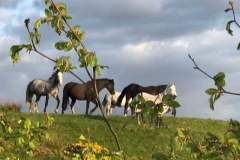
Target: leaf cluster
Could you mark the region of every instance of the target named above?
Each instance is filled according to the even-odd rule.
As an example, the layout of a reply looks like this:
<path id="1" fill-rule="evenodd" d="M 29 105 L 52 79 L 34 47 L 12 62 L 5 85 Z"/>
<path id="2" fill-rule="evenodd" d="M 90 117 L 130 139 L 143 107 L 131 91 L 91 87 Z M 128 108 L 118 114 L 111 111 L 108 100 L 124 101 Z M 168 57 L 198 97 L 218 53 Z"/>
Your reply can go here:
<path id="1" fill-rule="evenodd" d="M 226 133 L 220 136 L 212 134 L 213 133 L 207 132 L 205 134 L 203 140 L 198 142 L 193 139 L 188 129 L 184 128 L 178 128 L 176 132 L 175 131 L 174 136 L 172 140 L 171 147 L 172 152 L 174 155 L 175 150 L 180 149 L 184 149 L 188 148 L 190 152 L 190 154 L 192 158 L 203 159 L 239 159 L 240 157 L 240 145 L 239 141 L 240 137 L 240 126 L 238 121 L 234 121 L 230 120 L 229 127 Z"/>
<path id="2" fill-rule="evenodd" d="M 176 108 L 180 107 L 180 105 L 177 101 L 173 100 L 173 98 L 169 95 L 164 95 L 162 98 L 162 102 L 158 104 L 155 104 L 155 102 L 150 100 L 145 100 L 143 96 L 140 94 L 138 94 L 136 99 L 132 100 L 133 101 L 129 104 L 135 108 L 143 110 L 141 112 L 148 117 L 150 123 L 151 125 L 154 119 L 158 114 L 163 112 L 164 110 L 163 106 L 166 105 L 167 105 L 172 108 L 172 115 L 175 116 L 176 116 L 177 111 Z"/>
<path id="3" fill-rule="evenodd" d="M 228 33 L 229 34 L 233 36 L 233 30 L 231 28 L 231 24 L 234 23 L 239 27 L 240 27 L 236 20 L 235 15 L 234 6 L 234 2 L 232 1 L 229 2 L 230 8 L 225 9 L 225 12 L 227 12 L 231 11 L 233 13 L 233 17 L 234 19 L 227 22 L 226 26 L 226 30 Z M 240 50 L 240 42 L 237 47 L 237 50 Z"/>
<path id="4" fill-rule="evenodd" d="M 1 113 L 1 126 L 2 130 L 0 130 L 0 152 L 4 151 L 6 146 L 2 144 L 8 142 L 9 145 L 11 143 L 10 139 L 14 139 L 14 144 L 15 150 L 20 150 L 25 153 L 30 157 L 34 157 L 34 152 L 37 147 L 37 146 L 41 145 L 42 139 L 44 138 L 49 140 L 49 136 L 47 131 L 50 126 L 52 125 L 53 119 L 53 118 L 48 115 L 46 120 L 47 124 L 48 125 L 44 125 L 44 123 L 40 123 L 38 120 L 35 124 L 28 118 L 21 117 L 18 121 L 16 125 L 11 121 L 7 119 L 3 113 Z"/>
<path id="5" fill-rule="evenodd" d="M 219 72 L 218 74 L 214 76 L 215 85 L 217 88 L 218 89 L 212 88 L 210 88 L 205 91 L 208 95 L 210 95 L 209 101 L 210 107 L 213 111 L 214 109 L 214 105 L 215 101 L 219 99 L 223 93 L 223 90 L 222 89 L 225 85 L 226 84 L 225 79 L 225 74 L 223 72 Z"/>

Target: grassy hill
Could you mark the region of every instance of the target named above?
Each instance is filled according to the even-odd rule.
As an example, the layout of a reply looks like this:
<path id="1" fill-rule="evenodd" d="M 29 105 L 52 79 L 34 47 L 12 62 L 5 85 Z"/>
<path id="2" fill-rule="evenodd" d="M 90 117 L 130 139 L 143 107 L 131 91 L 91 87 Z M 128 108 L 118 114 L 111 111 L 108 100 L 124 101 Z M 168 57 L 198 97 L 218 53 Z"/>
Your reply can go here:
<path id="1" fill-rule="evenodd" d="M 166 155 L 170 155 L 170 148 L 169 146 L 171 138 L 178 127 L 184 127 L 188 128 L 193 136 L 196 140 L 201 140 L 205 132 L 208 131 L 221 136 L 227 129 L 228 125 L 228 121 L 215 120 L 207 119 L 187 118 L 167 117 L 163 117 L 164 125 L 159 128 L 151 127 L 147 124 L 138 125 L 136 119 L 135 119 L 119 132 L 117 134 L 122 148 L 128 160 L 144 160 L 150 159 L 150 155 L 156 152 L 162 153 Z M 99 116 L 72 115 L 50 114 L 54 119 L 53 126 L 49 129 L 50 137 L 50 141 L 44 145 L 61 150 L 68 144 L 74 143 L 78 141 L 78 137 L 82 134 L 86 137 L 90 136 L 91 141 L 92 142 L 97 142 L 102 146 L 106 147 L 111 150 L 117 150 L 117 146 L 112 135 L 109 130 L 102 116 L 98 115 Z M 16 112 L 5 112 L 5 117 L 13 123 L 18 121 L 20 117 L 27 117 L 31 119 L 31 121 L 38 121 L 43 122 L 46 118 L 46 114 L 35 114 Z M 129 121 L 130 117 L 116 116 L 109 116 L 108 119 L 110 123 L 116 132 L 126 123 Z M 23 159 L 27 159 L 24 153 L 14 153 L 14 147 L 6 143 L 6 151 L 0 154 L 0 159 L 4 159 L 6 155 L 10 155 L 13 153 Z M 181 160 L 189 159 L 189 153 L 185 151 L 177 151 L 176 155 L 176 159 Z M 87 128 L 90 128 L 90 135 L 88 133 Z"/>

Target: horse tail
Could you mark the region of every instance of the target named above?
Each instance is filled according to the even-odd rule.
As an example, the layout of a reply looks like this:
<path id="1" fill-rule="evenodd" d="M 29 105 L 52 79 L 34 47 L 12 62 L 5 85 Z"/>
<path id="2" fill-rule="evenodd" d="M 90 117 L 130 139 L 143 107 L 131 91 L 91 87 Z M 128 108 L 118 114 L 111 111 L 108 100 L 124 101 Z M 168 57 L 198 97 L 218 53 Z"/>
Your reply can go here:
<path id="1" fill-rule="evenodd" d="M 122 101 L 126 93 L 126 87 L 125 87 L 118 98 L 117 101 L 116 105 L 119 106 L 121 106 Z"/>
<path id="2" fill-rule="evenodd" d="M 66 91 L 64 87 L 63 94 L 62 105 L 62 109 L 64 112 L 67 108 L 68 103 L 69 105 L 69 98 L 67 90 Z"/>
<path id="3" fill-rule="evenodd" d="M 33 83 L 33 81 L 31 81 L 28 85 L 26 91 L 26 103 L 30 103 L 31 103 L 33 95 L 32 90 L 31 92 L 31 87 Z M 30 105 L 31 104 L 29 104 L 29 105 Z"/>

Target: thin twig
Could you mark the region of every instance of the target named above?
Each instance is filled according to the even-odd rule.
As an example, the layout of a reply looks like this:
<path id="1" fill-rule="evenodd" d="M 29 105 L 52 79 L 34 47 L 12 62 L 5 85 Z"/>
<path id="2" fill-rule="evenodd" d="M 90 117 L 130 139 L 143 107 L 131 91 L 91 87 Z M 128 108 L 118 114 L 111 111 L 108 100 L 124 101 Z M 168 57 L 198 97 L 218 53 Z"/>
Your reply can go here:
<path id="1" fill-rule="evenodd" d="M 190 55 L 191 54 L 188 55 L 190 59 L 191 59 L 195 66 L 194 68 L 193 66 L 193 68 L 198 70 L 210 78 L 216 82 L 214 78 L 215 77 L 212 77 L 201 69 L 200 69 L 194 60 Z M 234 95 L 240 96 L 240 93 L 235 93 L 226 91 L 224 88 L 219 85 L 219 86 L 223 92 L 224 93 Z"/>

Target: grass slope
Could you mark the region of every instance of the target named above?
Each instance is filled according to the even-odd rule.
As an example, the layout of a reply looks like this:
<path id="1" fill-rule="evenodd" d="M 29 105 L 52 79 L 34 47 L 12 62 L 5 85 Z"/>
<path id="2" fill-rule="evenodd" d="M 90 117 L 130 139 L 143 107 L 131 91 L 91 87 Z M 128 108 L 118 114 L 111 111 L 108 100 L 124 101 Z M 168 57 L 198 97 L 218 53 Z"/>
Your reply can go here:
<path id="1" fill-rule="evenodd" d="M 207 119 L 187 118 L 167 117 L 163 117 L 164 125 L 159 128 L 154 127 L 150 128 L 148 124 L 144 124 L 138 125 L 136 119 L 134 120 L 118 133 L 120 144 L 128 160 L 145 160 L 150 159 L 150 155 L 155 152 L 160 152 L 166 155 L 170 155 L 170 140 L 177 128 L 181 127 L 185 127 L 189 129 L 191 134 L 195 140 L 202 140 L 204 133 L 207 131 L 217 135 L 222 135 L 227 129 L 228 125 L 228 121 L 215 120 Z M 89 137 L 87 129 L 89 126 L 90 132 L 90 136 L 91 142 L 95 142 L 111 150 L 117 150 L 117 147 L 113 137 L 108 128 L 102 116 L 69 115 L 54 114 L 50 115 L 54 118 L 54 122 L 49 132 L 53 140 L 51 145 L 59 149 L 61 149 L 68 144 L 74 143 L 78 141 L 78 137 L 82 134 L 86 137 Z M 21 117 L 29 117 L 33 121 L 42 121 L 46 118 L 46 114 L 36 114 L 7 112 L 5 117 L 12 121 L 17 121 Z M 127 122 L 129 121 L 130 117 L 116 116 L 109 116 L 108 119 L 110 123 L 116 132 Z M 189 159 L 189 152 L 185 151 L 177 151 L 176 155 L 176 159 L 181 160 Z M 0 158 L 1 159 L 5 156 L 11 154 L 13 150 L 5 151 Z M 20 159 L 26 159 L 26 157 L 20 157 Z"/>

